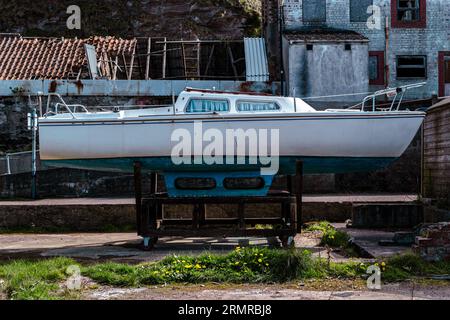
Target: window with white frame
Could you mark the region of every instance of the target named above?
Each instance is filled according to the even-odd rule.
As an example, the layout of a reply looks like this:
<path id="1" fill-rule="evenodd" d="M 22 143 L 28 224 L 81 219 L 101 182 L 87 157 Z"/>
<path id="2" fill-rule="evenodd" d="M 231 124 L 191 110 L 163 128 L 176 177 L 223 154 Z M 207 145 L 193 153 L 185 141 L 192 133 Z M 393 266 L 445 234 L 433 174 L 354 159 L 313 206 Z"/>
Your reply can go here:
<path id="1" fill-rule="evenodd" d="M 228 112 L 229 110 L 229 102 L 226 100 L 203 99 L 202 99 L 191 99 L 188 104 L 186 108 L 186 113 L 198 113 L 219 112 Z"/>
<path id="2" fill-rule="evenodd" d="M 238 111 L 242 112 L 263 111 L 278 111 L 281 109 L 279 105 L 277 103 L 273 102 L 267 102 L 247 101 L 238 101 L 236 107 Z"/>

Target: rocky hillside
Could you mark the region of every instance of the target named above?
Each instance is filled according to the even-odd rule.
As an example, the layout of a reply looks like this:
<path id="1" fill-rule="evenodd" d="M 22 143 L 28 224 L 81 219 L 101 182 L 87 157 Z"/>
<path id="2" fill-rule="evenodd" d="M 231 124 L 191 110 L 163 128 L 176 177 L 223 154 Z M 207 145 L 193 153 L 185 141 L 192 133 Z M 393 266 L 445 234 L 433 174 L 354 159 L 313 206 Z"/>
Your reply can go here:
<path id="1" fill-rule="evenodd" d="M 0 32 L 20 33 L 25 36 L 88 37 L 92 35 L 111 35 L 125 37 L 157 37 L 164 36 L 172 39 L 213 38 L 240 38 L 259 34 L 261 14 L 261 0 L 132 0 L 128 1 L 118 0 L 105 0 L 101 1 L 83 0 L 24 0 L 18 1 L 0 0 Z M 66 22 L 69 16 L 66 12 L 68 6 L 76 4 L 81 8 L 82 30 L 69 30 L 66 26 Z"/>

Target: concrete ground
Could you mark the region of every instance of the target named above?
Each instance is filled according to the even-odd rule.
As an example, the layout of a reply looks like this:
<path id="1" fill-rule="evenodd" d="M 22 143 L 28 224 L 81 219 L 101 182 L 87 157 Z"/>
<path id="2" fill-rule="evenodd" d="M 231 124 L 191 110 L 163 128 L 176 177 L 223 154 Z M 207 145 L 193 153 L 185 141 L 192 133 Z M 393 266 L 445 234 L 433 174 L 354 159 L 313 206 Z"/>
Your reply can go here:
<path id="1" fill-rule="evenodd" d="M 303 202 L 308 203 L 320 202 L 327 203 L 350 203 L 393 202 L 412 202 L 418 199 L 417 195 L 411 194 L 399 194 L 395 195 L 391 194 L 355 194 L 351 195 L 347 194 L 329 194 L 327 195 L 305 195 L 303 198 Z M 3 206 L 38 206 L 79 205 L 135 205 L 135 199 L 131 198 L 65 198 L 63 199 L 50 199 L 22 201 L 14 201 L 4 200 L 0 201 L 0 208 Z"/>
<path id="2" fill-rule="evenodd" d="M 206 251 L 225 252 L 233 250 L 236 246 L 255 245 L 265 246 L 274 245 L 279 245 L 277 239 L 255 238 L 164 238 L 160 239 L 154 249 L 149 252 L 143 251 L 138 248 L 141 240 L 135 233 L 74 233 L 72 234 L 0 234 L 0 260 L 11 259 L 18 257 L 52 257 L 63 256 L 83 260 L 110 260 L 120 262 L 143 262 L 160 260 L 169 255 L 175 254 L 182 255 L 191 255 L 200 254 Z M 326 249 L 319 246 L 320 239 L 314 234 L 302 234 L 295 238 L 296 246 L 310 250 L 317 255 L 327 256 Z M 337 253 L 332 253 L 332 258 L 337 260 L 346 258 Z"/>
<path id="3" fill-rule="evenodd" d="M 333 226 L 338 230 L 346 232 L 352 239 L 355 246 L 359 247 L 359 251 L 365 255 L 376 258 L 387 257 L 395 255 L 404 253 L 409 250 L 410 250 L 411 246 L 402 246 L 396 245 L 382 246 L 378 243 L 382 240 L 386 240 L 388 241 L 394 239 L 395 232 L 393 231 L 374 229 L 364 229 L 346 228 L 345 223 L 333 223 Z"/>
<path id="4" fill-rule="evenodd" d="M 163 299 L 172 300 L 450 300 L 450 285 L 441 284 L 435 285 L 408 283 L 383 285 L 380 290 L 369 290 L 363 287 L 353 288 L 338 288 L 316 289 L 302 288 L 302 285 L 239 285 L 229 288 L 216 285 L 200 286 L 174 286 L 130 289 L 103 287 L 87 292 L 83 297 L 84 299 L 105 300 L 112 300 L 116 299 L 125 300 L 159 300 Z"/>

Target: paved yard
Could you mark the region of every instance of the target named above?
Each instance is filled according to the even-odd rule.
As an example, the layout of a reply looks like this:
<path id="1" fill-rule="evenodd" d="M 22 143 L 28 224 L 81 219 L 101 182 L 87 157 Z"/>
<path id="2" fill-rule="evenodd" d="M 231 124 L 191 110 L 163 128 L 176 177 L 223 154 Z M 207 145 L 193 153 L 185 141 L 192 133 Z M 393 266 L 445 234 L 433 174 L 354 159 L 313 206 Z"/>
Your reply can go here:
<path id="1" fill-rule="evenodd" d="M 98 299 L 103 300 L 116 299 L 127 300 L 125 299 L 156 300 L 164 299 L 177 300 L 206 300 L 210 299 L 215 300 L 430 300 L 450 300 L 450 285 L 441 284 L 432 286 L 430 285 L 421 285 L 409 283 L 383 285 L 380 291 L 372 291 L 363 288 L 351 289 L 346 288 L 334 290 L 333 289 L 313 290 L 306 288 L 292 288 L 292 285 L 288 286 L 282 285 L 236 285 L 232 287 L 226 288 L 218 286 L 209 286 L 206 288 L 200 286 L 168 287 L 140 288 L 136 289 L 110 288 L 106 287 L 94 290 L 89 292 L 84 295 L 84 299 Z"/>

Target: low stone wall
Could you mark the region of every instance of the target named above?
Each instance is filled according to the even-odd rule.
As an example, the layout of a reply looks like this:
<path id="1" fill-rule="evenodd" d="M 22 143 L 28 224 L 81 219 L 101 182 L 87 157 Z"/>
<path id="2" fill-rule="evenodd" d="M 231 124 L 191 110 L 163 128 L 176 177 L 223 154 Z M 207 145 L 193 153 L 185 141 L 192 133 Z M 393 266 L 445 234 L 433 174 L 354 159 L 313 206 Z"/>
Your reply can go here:
<path id="1" fill-rule="evenodd" d="M 134 227 L 136 223 L 135 205 L 109 205 L 101 204 L 99 205 L 64 205 L 32 206 L 28 205 L 18 206 L 0 206 L 0 229 L 13 230 L 32 230 L 61 231 L 80 232 L 105 231 L 117 229 L 122 230 L 129 227 Z"/>
<path id="2" fill-rule="evenodd" d="M 136 226 L 135 205 L 131 203 L 123 204 L 94 204 L 49 205 L 3 205 L 0 201 L 0 229 L 13 230 L 33 230 L 33 228 L 40 230 L 78 232 L 101 231 L 127 228 Z M 351 203 L 330 203 L 308 202 L 303 205 L 303 216 L 304 222 L 323 220 L 334 222 L 342 222 L 351 217 Z M 168 218 L 189 218 L 190 207 L 184 206 L 174 206 L 167 210 Z M 248 217 L 274 216 L 280 209 L 276 207 L 265 207 L 263 213 L 257 207 L 247 212 Z M 237 213 L 217 204 L 211 211 L 214 217 L 229 217 Z"/>
<path id="3" fill-rule="evenodd" d="M 428 261 L 440 261 L 445 260 L 450 261 L 450 222 L 440 222 L 442 223 L 431 224 L 426 226 L 422 228 L 421 232 L 421 236 L 416 237 L 416 243 L 413 248 L 421 257 Z"/>
<path id="4" fill-rule="evenodd" d="M 424 206 L 424 219 L 425 223 L 431 223 L 446 222 L 450 222 L 450 210 L 446 210 L 433 206 L 426 205 L 428 206 Z"/>
<path id="5" fill-rule="evenodd" d="M 37 194 L 38 198 L 56 198 L 69 197 L 73 198 L 88 197 L 130 197 L 134 196 L 134 180 L 132 174 L 102 172 L 71 169 L 54 169 L 37 172 Z M 13 175 L 0 176 L 0 198 L 6 199 L 17 198 L 31 198 L 31 173 L 22 173 Z M 150 192 L 150 186 L 143 184 L 143 192 Z"/>

